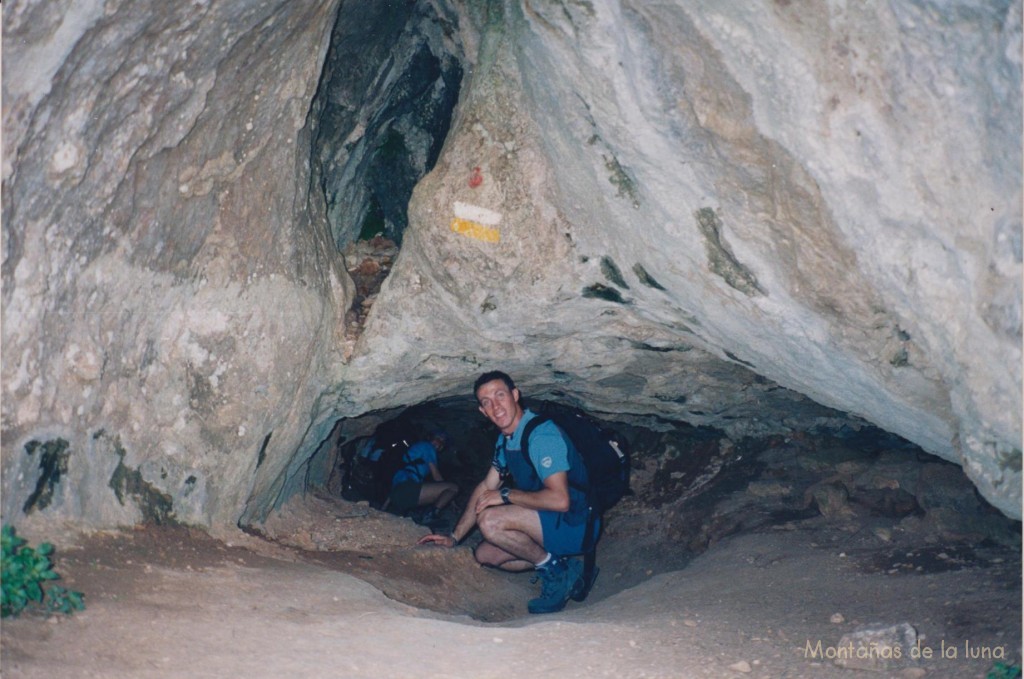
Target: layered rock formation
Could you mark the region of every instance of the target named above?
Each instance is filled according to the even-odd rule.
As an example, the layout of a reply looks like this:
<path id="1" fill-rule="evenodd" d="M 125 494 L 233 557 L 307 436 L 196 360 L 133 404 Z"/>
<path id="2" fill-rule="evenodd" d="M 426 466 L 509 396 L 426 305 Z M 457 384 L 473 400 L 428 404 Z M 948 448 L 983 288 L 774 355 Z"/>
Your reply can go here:
<path id="1" fill-rule="evenodd" d="M 1019 3 L 903 3 L 897 7 L 755 3 L 726 8 L 712 2 L 416 3 L 400 31 L 383 6 L 303 2 L 158 4 L 24 1 L 4 4 L 3 507 L 5 521 L 33 514 L 103 526 L 169 517 L 218 529 L 263 516 L 303 484 L 311 456 L 338 420 L 433 399 L 463 396 L 481 369 L 505 368 L 530 395 L 555 397 L 603 414 L 664 426 L 674 421 L 716 426 L 734 435 L 777 433 L 867 420 L 963 467 L 985 497 L 1010 516 L 1020 517 L 1021 417 L 1021 11 Z M 355 293 L 341 251 L 375 221 L 403 247 L 358 333 L 344 321 Z M 379 203 L 415 185 L 407 215 Z M 411 88 L 412 73 L 434 84 Z"/>

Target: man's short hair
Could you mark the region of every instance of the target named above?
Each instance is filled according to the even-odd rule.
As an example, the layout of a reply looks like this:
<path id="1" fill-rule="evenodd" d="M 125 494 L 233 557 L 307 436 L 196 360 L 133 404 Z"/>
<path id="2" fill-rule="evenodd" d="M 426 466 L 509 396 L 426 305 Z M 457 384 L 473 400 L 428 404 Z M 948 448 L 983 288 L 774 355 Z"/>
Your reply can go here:
<path id="1" fill-rule="evenodd" d="M 501 380 L 506 386 L 510 393 L 516 388 L 512 378 L 507 374 L 501 371 L 489 371 L 479 376 L 476 380 L 474 384 L 473 394 L 475 399 L 479 389 L 485 384 L 495 380 Z"/>

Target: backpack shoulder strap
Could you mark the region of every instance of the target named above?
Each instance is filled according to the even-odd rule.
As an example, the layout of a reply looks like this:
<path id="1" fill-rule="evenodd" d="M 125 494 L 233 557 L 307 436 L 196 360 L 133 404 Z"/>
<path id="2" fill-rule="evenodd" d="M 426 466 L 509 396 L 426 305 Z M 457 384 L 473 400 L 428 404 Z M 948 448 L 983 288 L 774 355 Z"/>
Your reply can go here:
<path id="1" fill-rule="evenodd" d="M 521 452 L 526 462 L 536 474 L 536 469 L 531 460 L 528 447 L 530 437 L 535 429 L 540 425 L 551 420 L 549 416 L 538 414 L 525 425 L 520 442 Z"/>

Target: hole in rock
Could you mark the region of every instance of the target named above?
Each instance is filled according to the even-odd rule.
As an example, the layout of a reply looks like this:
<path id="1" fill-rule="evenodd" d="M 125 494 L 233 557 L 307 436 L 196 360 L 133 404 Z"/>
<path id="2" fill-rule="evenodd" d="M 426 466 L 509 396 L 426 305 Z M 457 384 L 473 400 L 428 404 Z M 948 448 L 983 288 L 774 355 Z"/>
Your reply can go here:
<path id="1" fill-rule="evenodd" d="M 625 438 L 632 451 L 631 493 L 610 511 L 598 551 L 599 577 L 587 601 L 569 606 L 596 609 L 604 602 L 646 601 L 657 578 L 691 578 L 709 588 L 774 587 L 777 594 L 807 600 L 807 611 L 821 607 L 825 621 L 840 608 L 847 615 L 889 610 L 893 616 L 917 615 L 916 623 L 938 630 L 943 624 L 931 577 L 980 578 L 1000 591 L 1019 591 L 1020 524 L 1003 516 L 982 499 L 960 469 L 891 434 L 853 420 L 844 428 L 769 437 L 733 439 L 716 429 L 649 419 L 601 420 Z M 525 601 L 538 593 L 528 574 L 511 574 L 476 566 L 471 549 L 482 539 L 475 530 L 458 549 L 414 546 L 417 539 L 431 531 L 419 510 L 400 516 L 383 510 L 352 475 L 364 443 L 375 434 L 398 431 L 410 441 L 422 439 L 440 427 L 450 436 L 450 444 L 438 455 L 441 474 L 460 488 L 452 507 L 431 524 L 438 533 L 450 530 L 473 488 L 488 469 L 497 432 L 468 398 L 437 400 L 398 411 L 341 420 L 311 458 L 304 493 L 296 493 L 262 523 L 246 530 L 293 550 L 312 563 L 355 574 L 394 599 L 421 608 L 493 622 L 525 617 Z M 959 603 L 983 628 L 1007 612 L 968 598 Z M 535 410 L 567 409 L 558 404 L 529 400 Z M 697 559 L 728 561 L 710 572 Z M 783 603 L 778 615 L 807 619 L 807 612 L 787 612 Z M 696 615 L 700 605 L 692 602 L 678 616 Z"/>
<path id="2" fill-rule="evenodd" d="M 314 128 L 311 164 L 314 184 L 322 190 L 332 236 L 356 284 L 356 297 L 345 325 L 360 328 L 379 288 L 390 271 L 408 223 L 407 208 L 414 186 L 436 163 L 446 137 L 459 96 L 464 69 L 456 16 L 445 3 L 402 2 L 398 3 L 342 3 L 334 28 L 319 87 L 312 104 Z"/>

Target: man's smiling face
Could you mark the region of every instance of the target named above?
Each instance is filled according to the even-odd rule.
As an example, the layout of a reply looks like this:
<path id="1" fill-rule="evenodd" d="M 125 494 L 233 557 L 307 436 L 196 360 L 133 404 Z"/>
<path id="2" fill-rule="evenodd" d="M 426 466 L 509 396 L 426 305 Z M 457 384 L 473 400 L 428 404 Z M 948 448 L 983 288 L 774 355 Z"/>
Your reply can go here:
<path id="1" fill-rule="evenodd" d="M 481 412 L 505 434 L 513 434 L 523 413 L 519 403 L 519 389 L 510 390 L 502 379 L 495 379 L 480 386 L 476 394 Z"/>

